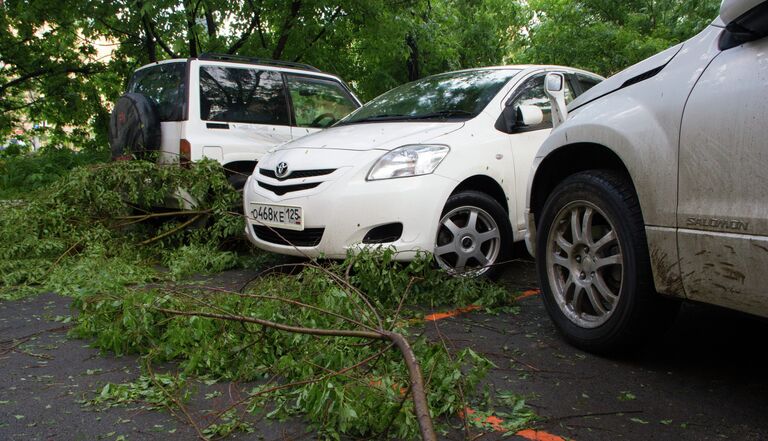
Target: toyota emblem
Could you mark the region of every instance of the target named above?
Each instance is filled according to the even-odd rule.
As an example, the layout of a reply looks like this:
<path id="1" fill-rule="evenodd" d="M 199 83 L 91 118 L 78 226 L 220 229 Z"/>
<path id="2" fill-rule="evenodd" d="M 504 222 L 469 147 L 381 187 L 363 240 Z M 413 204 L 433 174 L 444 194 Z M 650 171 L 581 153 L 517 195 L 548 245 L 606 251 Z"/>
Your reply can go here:
<path id="1" fill-rule="evenodd" d="M 275 167 L 276 177 L 281 178 L 287 176 L 288 172 L 288 164 L 285 162 L 281 162 Z"/>

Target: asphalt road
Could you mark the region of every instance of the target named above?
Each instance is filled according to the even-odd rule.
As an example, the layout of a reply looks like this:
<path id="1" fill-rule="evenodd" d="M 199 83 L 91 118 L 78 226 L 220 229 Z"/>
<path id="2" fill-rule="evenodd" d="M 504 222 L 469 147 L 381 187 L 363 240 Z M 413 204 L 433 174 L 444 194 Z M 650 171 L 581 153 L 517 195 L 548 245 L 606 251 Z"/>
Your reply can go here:
<path id="1" fill-rule="evenodd" d="M 562 342 L 551 325 L 537 295 L 521 300 L 519 313 L 494 315 L 472 312 L 426 324 L 428 333 L 434 339 L 441 334 L 452 347 L 469 347 L 489 357 L 497 366 L 487 378 L 495 390 L 522 393 L 541 418 L 538 433 L 528 432 L 503 439 L 580 440 L 768 440 L 768 323 L 761 319 L 701 305 L 685 305 L 673 328 L 659 341 L 624 359 L 604 359 L 574 349 Z M 197 438 L 193 430 L 165 411 L 146 411 L 139 406 L 115 407 L 100 411 L 81 405 L 107 382 L 133 381 L 141 372 L 136 358 L 108 356 L 88 347 L 88 341 L 67 338 L 65 325 L 55 319 L 70 315 L 69 299 L 52 294 L 21 301 L 0 303 L 0 440 L 184 440 Z M 203 420 L 206 410 L 223 407 L 243 393 L 247 385 L 223 384 L 208 386 L 199 383 L 196 397 L 190 404 L 190 412 Z M 312 439 L 299 420 L 285 423 L 261 422 L 256 433 L 238 435 L 231 439 L 274 440 Z M 532 262 L 522 261 L 511 264 L 501 280 L 512 291 L 536 289 Z M 246 272 L 228 272 L 215 280 L 236 285 L 251 276 Z M 488 432 L 481 439 L 501 439 L 503 434 Z M 460 433 L 451 433 L 445 439 L 463 439 Z M 203 399 L 204 394 L 217 395 L 214 399 Z"/>

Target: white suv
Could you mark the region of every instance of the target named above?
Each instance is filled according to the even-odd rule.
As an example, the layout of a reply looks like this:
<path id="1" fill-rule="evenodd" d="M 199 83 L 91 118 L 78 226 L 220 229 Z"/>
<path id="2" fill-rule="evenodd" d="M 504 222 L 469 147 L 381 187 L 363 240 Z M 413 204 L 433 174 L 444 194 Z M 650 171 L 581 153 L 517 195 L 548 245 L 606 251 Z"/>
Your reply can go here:
<path id="1" fill-rule="evenodd" d="M 768 296 L 766 272 L 768 268 L 768 150 L 766 144 L 768 125 L 768 2 L 753 0 L 724 0 L 719 18 L 695 37 L 646 60 L 610 78 L 569 104 L 567 121 L 555 129 L 537 153 L 528 194 L 528 246 L 535 254 L 546 307 L 555 325 L 569 341 L 585 349 L 600 351 L 617 349 L 664 329 L 680 302 L 656 294 L 715 304 L 768 317 Z"/>
<path id="2" fill-rule="evenodd" d="M 129 82 L 126 94 L 116 103 L 110 123 L 110 139 L 114 157 L 133 155 L 148 150 L 160 150 L 162 161 L 171 162 L 198 160 L 205 157 L 217 160 L 227 169 L 233 185 L 241 187 L 259 159 L 266 151 L 280 144 L 320 130 L 332 124 L 360 106 L 360 102 L 339 77 L 323 73 L 311 66 L 297 63 L 215 54 L 204 54 L 198 58 L 169 60 L 147 65 L 137 70 Z"/>
<path id="3" fill-rule="evenodd" d="M 594 74 L 569 68 L 552 66 L 508 66 L 459 71 L 436 75 L 395 88 L 373 100 L 328 130 L 287 143 L 264 156 L 244 188 L 244 211 L 248 216 L 246 231 L 250 240 L 260 248 L 284 254 L 344 258 L 348 251 L 364 247 L 382 246 L 395 248 L 397 260 L 411 260 L 418 251 L 433 252 L 440 266 L 451 272 L 486 272 L 503 259 L 513 241 L 523 240 L 525 224 L 523 213 L 527 177 L 535 152 L 551 129 L 550 104 L 544 90 L 544 78 L 549 71 L 563 73 L 570 99 L 602 81 Z"/>

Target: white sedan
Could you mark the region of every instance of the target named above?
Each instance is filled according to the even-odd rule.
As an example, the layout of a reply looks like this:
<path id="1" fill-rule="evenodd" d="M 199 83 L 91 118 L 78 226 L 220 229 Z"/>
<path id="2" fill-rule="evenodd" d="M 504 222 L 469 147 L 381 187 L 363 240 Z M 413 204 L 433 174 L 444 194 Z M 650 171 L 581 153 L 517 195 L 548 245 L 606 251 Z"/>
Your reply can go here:
<path id="1" fill-rule="evenodd" d="M 552 127 L 550 101 L 544 90 L 544 77 L 553 71 L 564 75 L 566 100 L 572 99 L 602 81 L 601 77 L 576 69 L 554 66 L 504 66 L 443 73 L 397 87 L 373 100 L 327 130 L 285 144 L 262 157 L 244 189 L 247 237 L 259 248 L 283 254 L 314 257 L 341 258 L 362 247 L 382 246 L 395 248 L 397 260 L 410 260 L 419 252 L 433 252 L 437 263 L 448 272 L 486 273 L 505 258 L 513 242 L 525 239 L 525 189 L 534 155 Z"/>

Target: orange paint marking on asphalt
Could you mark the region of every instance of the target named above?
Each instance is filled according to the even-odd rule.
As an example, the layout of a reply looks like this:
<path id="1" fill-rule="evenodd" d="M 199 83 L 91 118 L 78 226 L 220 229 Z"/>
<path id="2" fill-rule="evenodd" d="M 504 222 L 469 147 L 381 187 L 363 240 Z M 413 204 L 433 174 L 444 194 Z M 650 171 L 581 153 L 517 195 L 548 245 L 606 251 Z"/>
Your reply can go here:
<path id="1" fill-rule="evenodd" d="M 505 430 L 502 425 L 503 421 L 501 418 L 492 415 L 485 418 L 478 416 L 472 417 L 472 420 L 475 422 L 488 425 L 495 431 L 500 432 L 504 432 Z M 477 413 L 476 411 L 470 408 L 466 408 L 466 415 L 471 416 Z M 464 412 L 459 411 L 460 418 L 464 419 Z"/>
<path id="2" fill-rule="evenodd" d="M 454 310 L 441 313 L 436 313 L 425 316 L 424 319 L 426 321 L 436 321 L 448 318 L 457 316 L 464 313 L 474 311 L 481 309 L 481 306 L 477 305 L 470 305 L 463 308 L 459 308 Z"/>
<path id="3" fill-rule="evenodd" d="M 535 289 L 531 290 L 527 290 L 521 293 L 522 294 L 515 299 L 517 301 L 540 294 L 542 292 L 538 289 Z"/>
<path id="4" fill-rule="evenodd" d="M 504 432 L 508 431 L 503 427 L 504 420 L 496 416 L 492 415 L 485 418 L 478 416 L 473 417 L 477 412 L 470 408 L 466 408 L 465 411 L 459 411 L 459 417 L 463 419 L 466 415 L 472 417 L 473 421 L 486 425 L 490 428 L 497 432 Z M 565 441 L 565 439 L 559 436 L 551 434 L 545 431 L 530 429 L 526 429 L 516 432 L 515 435 L 531 441 Z"/>
<path id="5" fill-rule="evenodd" d="M 562 437 L 548 433 L 544 431 L 540 431 L 529 429 L 518 431 L 516 435 L 527 439 L 533 441 L 565 441 Z"/>

